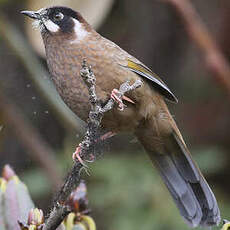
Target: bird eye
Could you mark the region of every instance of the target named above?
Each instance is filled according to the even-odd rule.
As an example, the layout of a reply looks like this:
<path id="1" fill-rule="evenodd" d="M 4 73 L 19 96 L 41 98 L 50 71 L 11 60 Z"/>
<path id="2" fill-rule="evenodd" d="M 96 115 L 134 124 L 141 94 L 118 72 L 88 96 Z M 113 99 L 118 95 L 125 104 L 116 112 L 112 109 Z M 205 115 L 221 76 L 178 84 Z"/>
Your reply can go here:
<path id="1" fill-rule="evenodd" d="M 64 15 L 60 12 L 55 14 L 54 13 L 53 19 L 56 21 L 61 21 L 64 17 Z"/>

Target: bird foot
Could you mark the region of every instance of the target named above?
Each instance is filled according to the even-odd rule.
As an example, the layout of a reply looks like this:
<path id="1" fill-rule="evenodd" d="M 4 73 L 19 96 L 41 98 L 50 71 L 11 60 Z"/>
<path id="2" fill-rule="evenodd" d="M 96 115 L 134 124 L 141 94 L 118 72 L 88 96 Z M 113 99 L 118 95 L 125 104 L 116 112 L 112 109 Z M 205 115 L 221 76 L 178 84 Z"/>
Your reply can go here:
<path id="1" fill-rule="evenodd" d="M 87 168 L 89 167 L 85 164 L 80 155 L 81 151 L 81 142 L 76 148 L 75 152 L 72 155 L 73 162 L 74 161 L 78 160 L 85 168 Z M 99 139 L 101 141 L 103 141 L 116 135 L 117 134 L 111 131 L 108 132 L 103 135 L 99 137 L 100 138 L 96 140 L 98 143 Z M 93 162 L 95 160 L 95 156 L 92 154 L 89 155 L 90 159 L 85 162 Z"/>
<path id="2" fill-rule="evenodd" d="M 89 167 L 85 164 L 80 155 L 81 151 L 81 144 L 79 144 L 75 151 L 72 155 L 72 157 L 73 161 L 74 161 L 78 160 L 82 165 L 83 166 L 86 168 L 87 168 Z"/>
<path id="3" fill-rule="evenodd" d="M 117 89 L 113 89 L 111 93 L 111 97 L 117 104 L 118 102 L 118 109 L 121 111 L 123 111 L 126 106 L 123 102 L 123 100 L 127 101 L 133 104 L 135 104 L 135 102 L 126 96 L 122 95 L 122 93 Z"/>

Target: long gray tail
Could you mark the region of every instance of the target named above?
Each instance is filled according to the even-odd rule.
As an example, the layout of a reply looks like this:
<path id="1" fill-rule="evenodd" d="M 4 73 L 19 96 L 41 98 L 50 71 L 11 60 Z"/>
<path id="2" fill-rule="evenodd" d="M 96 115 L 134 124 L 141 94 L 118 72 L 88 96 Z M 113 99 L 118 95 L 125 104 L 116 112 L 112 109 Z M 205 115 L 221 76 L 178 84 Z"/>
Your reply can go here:
<path id="1" fill-rule="evenodd" d="M 160 152 L 156 146 L 156 142 L 150 143 L 149 132 L 139 132 L 139 134 L 137 133 L 138 138 L 148 153 L 152 161 L 159 171 L 180 212 L 189 226 L 193 227 L 200 226 L 207 226 L 218 225 L 220 221 L 220 213 L 215 196 L 198 168 L 191 158 L 189 151 L 179 136 L 174 132 L 170 135 L 161 139 L 161 150 Z M 145 135 L 148 135 L 147 139 Z M 164 150 L 162 151 L 162 145 Z"/>

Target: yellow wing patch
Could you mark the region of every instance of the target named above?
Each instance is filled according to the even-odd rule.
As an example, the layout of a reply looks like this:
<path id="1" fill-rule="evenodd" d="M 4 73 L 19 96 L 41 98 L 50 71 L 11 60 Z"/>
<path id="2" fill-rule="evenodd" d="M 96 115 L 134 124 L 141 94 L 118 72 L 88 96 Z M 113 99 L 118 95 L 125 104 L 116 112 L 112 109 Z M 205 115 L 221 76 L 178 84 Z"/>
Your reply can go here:
<path id="1" fill-rule="evenodd" d="M 126 61 L 128 62 L 127 66 L 123 66 L 133 72 L 134 72 L 140 76 L 145 78 L 149 80 L 153 83 L 154 88 L 160 92 L 164 97 L 173 102 L 178 102 L 177 98 L 174 95 L 164 82 L 161 80 L 159 76 L 152 72 L 149 68 L 144 65 L 140 63 L 137 63 L 129 59 Z"/>

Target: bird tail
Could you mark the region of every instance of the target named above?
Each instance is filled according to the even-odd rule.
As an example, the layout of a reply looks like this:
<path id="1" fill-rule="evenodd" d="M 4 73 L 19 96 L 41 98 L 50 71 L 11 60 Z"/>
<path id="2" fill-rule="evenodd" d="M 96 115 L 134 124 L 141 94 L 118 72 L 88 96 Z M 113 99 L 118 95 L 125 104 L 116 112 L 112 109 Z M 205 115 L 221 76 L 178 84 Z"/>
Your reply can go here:
<path id="1" fill-rule="evenodd" d="M 220 213 L 216 199 L 212 191 L 196 165 L 193 161 L 187 148 L 178 130 L 174 121 L 168 112 L 169 119 L 172 121 L 168 125 L 174 126 L 174 128 L 166 128 L 167 125 L 162 119 L 160 123 L 154 119 L 150 119 L 137 130 L 136 134 L 139 140 L 142 144 L 147 152 L 153 163 L 159 171 L 162 178 L 178 208 L 181 214 L 190 227 L 219 225 L 220 219 Z M 164 125 L 164 127 L 159 127 L 160 125 Z"/>

